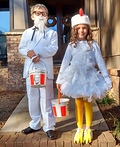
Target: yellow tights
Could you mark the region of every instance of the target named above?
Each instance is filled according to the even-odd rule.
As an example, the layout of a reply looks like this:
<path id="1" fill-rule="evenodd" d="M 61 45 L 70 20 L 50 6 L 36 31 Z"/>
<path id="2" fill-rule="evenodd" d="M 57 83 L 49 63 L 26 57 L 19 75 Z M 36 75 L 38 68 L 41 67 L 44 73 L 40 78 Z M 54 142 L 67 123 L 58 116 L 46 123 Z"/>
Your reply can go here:
<path id="1" fill-rule="evenodd" d="M 83 100 L 82 98 L 76 98 L 75 102 L 76 106 L 76 119 L 78 128 L 82 128 L 83 126 L 83 117 L 84 111 L 83 111 L 85 108 L 85 115 L 86 123 L 86 127 L 90 128 L 89 127 L 91 126 L 92 122 L 93 113 L 92 106 L 92 102 L 88 102 L 87 100 Z"/>
<path id="2" fill-rule="evenodd" d="M 93 114 L 92 107 L 92 102 L 89 102 L 85 100 L 82 99 L 84 98 L 78 98 L 75 100 L 76 106 L 76 116 L 77 126 L 78 128 L 76 133 L 74 137 L 74 143 L 79 143 L 80 141 L 81 145 L 83 143 L 91 143 L 93 136 L 92 132 L 90 128 L 90 127 L 92 123 L 92 118 Z M 85 108 L 85 115 L 86 123 L 86 127 L 85 129 L 81 128 L 83 127 L 83 117 L 84 111 L 83 111 Z"/>

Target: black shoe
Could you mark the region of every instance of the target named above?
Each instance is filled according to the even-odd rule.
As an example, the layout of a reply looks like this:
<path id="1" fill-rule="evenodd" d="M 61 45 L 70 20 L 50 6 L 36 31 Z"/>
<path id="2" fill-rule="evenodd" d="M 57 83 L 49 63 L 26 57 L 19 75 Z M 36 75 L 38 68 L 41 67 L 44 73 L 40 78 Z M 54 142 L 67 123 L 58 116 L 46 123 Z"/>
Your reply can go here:
<path id="1" fill-rule="evenodd" d="M 21 131 L 21 132 L 25 134 L 29 134 L 40 130 L 39 128 L 39 130 L 35 130 L 29 127 L 25 129 Z"/>
<path id="2" fill-rule="evenodd" d="M 52 140 L 56 139 L 55 132 L 52 130 L 48 130 L 46 133 L 48 138 Z"/>

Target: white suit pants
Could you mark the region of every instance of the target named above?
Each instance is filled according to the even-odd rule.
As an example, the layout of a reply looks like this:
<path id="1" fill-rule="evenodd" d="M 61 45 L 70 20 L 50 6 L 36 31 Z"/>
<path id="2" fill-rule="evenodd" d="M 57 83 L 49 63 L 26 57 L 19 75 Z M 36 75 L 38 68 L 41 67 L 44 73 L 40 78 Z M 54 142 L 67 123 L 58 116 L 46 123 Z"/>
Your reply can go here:
<path id="1" fill-rule="evenodd" d="M 53 100 L 54 95 L 53 90 L 53 80 L 47 79 L 46 82 L 46 87 L 40 88 L 34 88 L 30 86 L 29 78 L 27 78 L 26 81 L 27 94 L 28 98 L 28 103 L 29 113 L 32 120 L 30 121 L 29 125 L 32 129 L 37 130 L 41 128 L 41 124 L 40 123 L 42 117 L 43 121 L 43 129 L 46 133 L 49 130 L 53 130 L 55 129 L 54 125 L 55 127 L 55 120 L 52 109 L 52 105 L 51 100 Z"/>

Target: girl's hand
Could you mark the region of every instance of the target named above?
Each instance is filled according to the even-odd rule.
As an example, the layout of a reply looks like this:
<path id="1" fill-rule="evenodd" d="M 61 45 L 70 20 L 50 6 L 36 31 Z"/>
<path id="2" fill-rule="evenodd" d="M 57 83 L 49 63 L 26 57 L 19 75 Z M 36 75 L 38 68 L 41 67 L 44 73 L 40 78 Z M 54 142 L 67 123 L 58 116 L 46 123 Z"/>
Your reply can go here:
<path id="1" fill-rule="evenodd" d="M 61 88 L 61 84 L 56 84 L 57 89 L 60 90 Z"/>
<path id="2" fill-rule="evenodd" d="M 109 90 L 113 88 L 113 83 L 109 83 L 111 84 L 108 84 L 108 88 Z"/>
<path id="3" fill-rule="evenodd" d="M 113 81 L 111 84 L 111 90 L 113 87 Z"/>

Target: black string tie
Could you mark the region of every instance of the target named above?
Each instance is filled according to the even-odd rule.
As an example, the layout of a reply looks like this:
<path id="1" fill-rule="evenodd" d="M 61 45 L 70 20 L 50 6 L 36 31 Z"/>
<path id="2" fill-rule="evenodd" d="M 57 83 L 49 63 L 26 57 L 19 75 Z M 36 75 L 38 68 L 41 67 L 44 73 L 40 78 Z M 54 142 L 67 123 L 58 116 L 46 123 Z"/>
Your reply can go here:
<path id="1" fill-rule="evenodd" d="M 33 29 L 33 33 L 31 39 L 32 42 L 35 34 L 35 31 L 38 30 L 38 27 L 35 26 Z"/>

